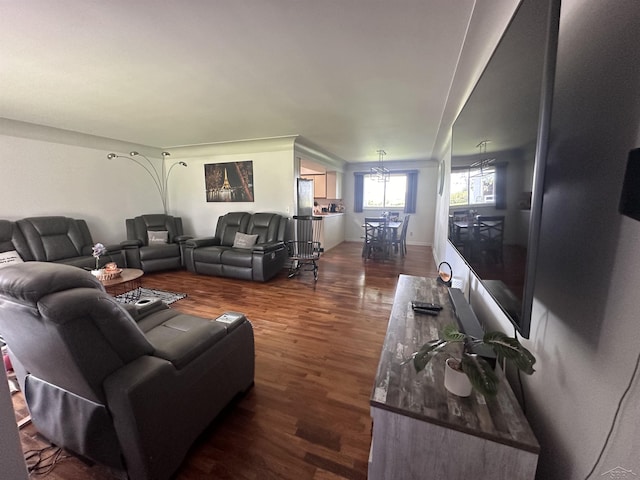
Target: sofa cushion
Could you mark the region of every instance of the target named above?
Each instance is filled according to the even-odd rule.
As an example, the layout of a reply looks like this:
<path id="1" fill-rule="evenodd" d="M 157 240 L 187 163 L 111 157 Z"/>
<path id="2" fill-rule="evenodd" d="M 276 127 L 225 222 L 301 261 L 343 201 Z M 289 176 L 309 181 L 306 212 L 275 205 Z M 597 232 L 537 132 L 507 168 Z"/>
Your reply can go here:
<path id="1" fill-rule="evenodd" d="M 14 250 L 0 253 L 0 269 L 7 266 L 18 263 L 23 263 L 23 260 L 18 253 Z"/>
<path id="2" fill-rule="evenodd" d="M 16 222 L 29 245 L 31 251 L 37 261 L 48 261 L 53 262 L 78 257 L 90 255 L 93 242 L 85 221 L 61 216 L 49 216 L 45 217 L 33 217 L 21 219 Z"/>
<path id="3" fill-rule="evenodd" d="M 236 232 L 246 233 L 249 220 L 251 215 L 246 212 L 230 212 L 218 218 L 218 223 L 217 223 L 215 236 L 220 240 L 220 245 L 232 247 L 234 241 Z"/>
<path id="4" fill-rule="evenodd" d="M 252 235 L 239 232 L 236 232 L 234 241 L 233 248 L 240 248 L 247 249 L 253 247 L 256 243 L 258 238 L 257 234 Z"/>
<path id="5" fill-rule="evenodd" d="M 148 230 L 148 244 L 151 245 L 165 244 L 168 243 L 168 231 L 164 230 L 160 231 Z"/>
<path id="6" fill-rule="evenodd" d="M 156 244 L 152 244 L 148 247 L 142 248 L 139 252 L 140 260 L 143 261 L 171 258 L 180 258 L 180 248 L 178 244 L 158 243 Z"/>
<path id="7" fill-rule="evenodd" d="M 221 263 L 226 266 L 230 266 L 241 267 L 249 269 L 249 273 L 252 266 L 253 255 L 250 249 L 240 249 L 232 248 L 223 252 L 221 256 Z"/>
<path id="8" fill-rule="evenodd" d="M 280 229 L 281 217 L 279 214 L 269 213 L 254 213 L 251 217 L 247 228 L 246 233 L 259 235 L 257 243 L 263 243 L 279 241 L 283 241 L 285 239 L 280 237 L 280 233 L 284 234 L 284 229 Z"/>

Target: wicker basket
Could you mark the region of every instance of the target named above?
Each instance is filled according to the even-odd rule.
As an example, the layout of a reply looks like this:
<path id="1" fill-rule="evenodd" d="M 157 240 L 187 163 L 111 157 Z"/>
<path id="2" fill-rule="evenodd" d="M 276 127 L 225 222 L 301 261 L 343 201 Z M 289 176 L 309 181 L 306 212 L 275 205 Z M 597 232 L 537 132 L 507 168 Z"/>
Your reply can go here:
<path id="1" fill-rule="evenodd" d="M 92 273 L 98 280 L 103 281 L 111 280 L 116 278 L 120 276 L 122 272 L 122 268 L 118 268 L 114 270 L 99 269 L 101 270 L 93 270 Z"/>

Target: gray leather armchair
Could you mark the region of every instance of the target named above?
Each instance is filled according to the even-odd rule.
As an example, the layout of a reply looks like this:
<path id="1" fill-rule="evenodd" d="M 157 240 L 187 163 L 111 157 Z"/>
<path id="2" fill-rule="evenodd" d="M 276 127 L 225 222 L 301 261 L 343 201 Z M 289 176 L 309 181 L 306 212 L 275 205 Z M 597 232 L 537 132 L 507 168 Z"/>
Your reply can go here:
<path id="1" fill-rule="evenodd" d="M 126 259 L 127 267 L 140 269 L 146 272 L 184 268 L 184 242 L 192 237 L 183 235 L 182 218 L 163 214 L 148 214 L 126 220 L 127 241 L 121 243 Z"/>
<path id="2" fill-rule="evenodd" d="M 179 313 L 159 303 L 126 307 L 115 301 L 89 272 L 66 265 L 38 262 L 26 262 L 0 269 L 0 330 L 7 344 L 34 423 L 39 432 L 56 445 L 126 473 L 131 480 L 169 479 L 178 468 L 195 439 L 234 397 L 252 386 L 254 377 L 254 339 L 251 323 L 241 314 L 230 324 Z"/>

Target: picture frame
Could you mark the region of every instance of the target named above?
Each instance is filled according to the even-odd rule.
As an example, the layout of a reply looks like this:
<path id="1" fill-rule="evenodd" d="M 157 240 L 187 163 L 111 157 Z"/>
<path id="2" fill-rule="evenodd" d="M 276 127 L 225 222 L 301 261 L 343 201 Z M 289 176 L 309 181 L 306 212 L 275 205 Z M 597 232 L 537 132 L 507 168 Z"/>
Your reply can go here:
<path id="1" fill-rule="evenodd" d="M 206 202 L 254 202 L 253 167 L 253 163 L 251 159 L 246 161 L 204 164 L 205 190 Z"/>

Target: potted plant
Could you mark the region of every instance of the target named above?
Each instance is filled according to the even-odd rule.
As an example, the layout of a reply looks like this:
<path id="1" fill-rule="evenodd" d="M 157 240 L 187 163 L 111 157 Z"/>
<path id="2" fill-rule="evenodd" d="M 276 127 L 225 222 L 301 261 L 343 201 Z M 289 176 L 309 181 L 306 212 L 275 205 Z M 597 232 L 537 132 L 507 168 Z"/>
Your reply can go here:
<path id="1" fill-rule="evenodd" d="M 461 357 L 457 358 L 449 354 L 446 367 L 458 372 L 458 377 L 462 375 L 467 377 L 472 387 L 485 396 L 494 396 L 498 391 L 499 380 L 492 366 L 482 357 L 472 352 L 473 347 L 480 345 L 485 345 L 489 347 L 500 357 L 512 363 L 520 370 L 529 375 L 533 374 L 536 360 L 532 353 L 528 350 L 515 338 L 498 331 L 486 332 L 482 338 L 477 338 L 459 331 L 455 325 L 448 325 L 443 329 L 441 338 L 426 343 L 404 363 L 412 361 L 417 372 L 422 371 L 433 357 L 444 350 L 449 344 L 462 343 L 463 349 Z M 454 387 L 453 393 L 462 396 L 470 395 L 470 388 L 467 393 Z"/>

